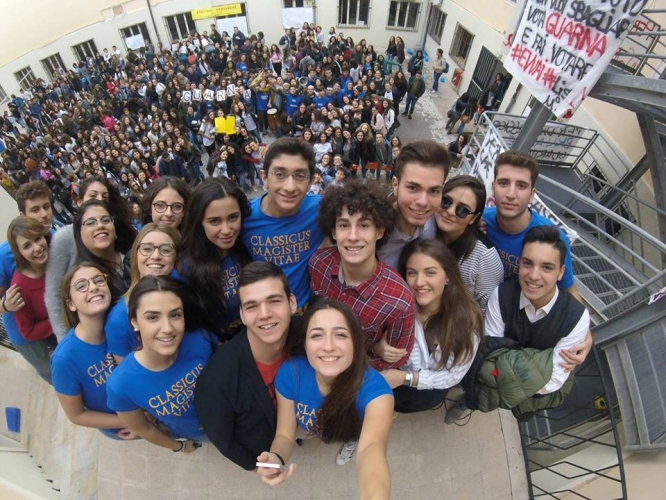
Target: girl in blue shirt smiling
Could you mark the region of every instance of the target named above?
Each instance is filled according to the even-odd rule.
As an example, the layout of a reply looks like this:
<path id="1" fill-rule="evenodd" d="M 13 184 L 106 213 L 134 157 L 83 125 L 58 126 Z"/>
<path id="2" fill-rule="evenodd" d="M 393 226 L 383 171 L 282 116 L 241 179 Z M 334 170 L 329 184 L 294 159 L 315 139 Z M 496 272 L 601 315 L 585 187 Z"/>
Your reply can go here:
<path id="1" fill-rule="evenodd" d="M 360 322 L 347 306 L 335 300 L 319 299 L 304 313 L 301 323 L 302 338 L 307 357 L 295 357 L 284 362 L 277 374 L 275 381 L 278 406 L 277 432 L 269 451 L 264 452 L 256 459 L 261 462 L 285 465 L 293 453 L 297 428 L 319 436 L 325 442 L 341 441 L 346 442 L 358 440 L 357 465 L 361 498 L 388 498 L 390 494 L 390 477 L 386 454 L 387 443 L 391 425 L 394 400 L 391 390 L 382 376 L 367 365 Z M 290 478 L 297 467 L 292 463 L 286 470 L 258 467 L 258 472 L 266 484 L 276 485 Z M 351 455 L 345 460 L 336 460 L 339 465 L 344 465 Z M 347 446 L 343 445 L 338 459 Z"/>
<path id="2" fill-rule="evenodd" d="M 51 359 L 53 385 L 60 403 L 67 416 L 74 424 L 99 429 L 107 436 L 119 439 L 135 439 L 136 435 L 126 428 L 119 417 L 107 405 L 107 380 L 114 367 L 114 361 L 108 350 L 104 332 L 104 322 L 111 303 L 111 292 L 108 285 L 108 277 L 94 263 L 84 262 L 75 266 L 65 275 L 61 289 L 61 297 L 66 326 L 71 329 L 57 347 Z"/>

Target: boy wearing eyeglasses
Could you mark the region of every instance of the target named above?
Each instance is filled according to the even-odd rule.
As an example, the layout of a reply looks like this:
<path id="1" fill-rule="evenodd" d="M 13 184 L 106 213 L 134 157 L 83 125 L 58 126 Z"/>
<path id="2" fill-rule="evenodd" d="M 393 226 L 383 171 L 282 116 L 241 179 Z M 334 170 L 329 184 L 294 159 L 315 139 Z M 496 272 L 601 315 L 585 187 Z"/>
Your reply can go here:
<path id="1" fill-rule="evenodd" d="M 267 189 L 267 193 L 250 201 L 251 215 L 243 221 L 242 240 L 254 260 L 263 260 L 275 263 L 283 270 L 287 277 L 298 304 L 298 313 L 302 311 L 310 297 L 310 290 L 307 264 L 314 251 L 325 241 L 325 236 L 316 222 L 321 197 L 316 195 L 306 196 L 312 182 L 315 171 L 315 159 L 312 145 L 296 138 L 284 137 L 272 143 L 265 154 L 260 174 Z"/>

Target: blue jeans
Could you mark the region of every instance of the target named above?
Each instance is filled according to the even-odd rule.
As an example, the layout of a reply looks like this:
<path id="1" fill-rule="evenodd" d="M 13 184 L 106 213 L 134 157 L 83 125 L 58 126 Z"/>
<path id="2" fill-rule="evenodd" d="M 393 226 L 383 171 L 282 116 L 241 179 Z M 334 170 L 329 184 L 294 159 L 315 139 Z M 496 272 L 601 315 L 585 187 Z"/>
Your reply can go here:
<path id="1" fill-rule="evenodd" d="M 50 356 L 52 351 L 57 345 L 57 339 L 55 334 L 45 339 L 33 341 L 26 344 L 13 345 L 17 352 L 23 356 L 25 360 L 33 366 L 40 377 L 48 383 L 52 385 L 50 364 Z"/>
<path id="2" fill-rule="evenodd" d="M 410 115 L 414 112 L 415 106 L 418 99 L 418 97 L 414 96 L 413 95 L 408 93 L 406 96 L 406 100 L 405 114 L 406 112 L 409 116 Z"/>
<path id="3" fill-rule="evenodd" d="M 432 88 L 433 90 L 438 91 L 439 84 L 440 78 L 443 73 L 441 72 L 434 72 L 433 76 L 434 78 L 434 80 Z"/>

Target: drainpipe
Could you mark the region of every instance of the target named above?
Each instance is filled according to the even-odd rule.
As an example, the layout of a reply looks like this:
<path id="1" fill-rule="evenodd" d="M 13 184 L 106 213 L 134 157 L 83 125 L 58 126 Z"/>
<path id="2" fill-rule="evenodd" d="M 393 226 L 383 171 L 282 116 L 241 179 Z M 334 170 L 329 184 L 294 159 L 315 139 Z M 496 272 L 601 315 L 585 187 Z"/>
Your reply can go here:
<path id="1" fill-rule="evenodd" d="M 427 19 L 423 37 L 421 44 L 421 47 L 423 51 L 423 52 L 425 56 L 425 50 L 427 37 L 428 35 L 428 31 L 431 21 L 431 17 L 429 14 L 432 3 L 428 1 L 427 6 L 427 11 L 425 14 Z"/>
<path id="2" fill-rule="evenodd" d="M 153 13 L 151 4 L 151 0 L 146 0 L 147 8 L 148 6 L 149 13 L 155 33 L 157 38 L 157 42 L 160 44 L 162 43 L 161 40 L 159 32 L 157 28 L 157 27 Z"/>

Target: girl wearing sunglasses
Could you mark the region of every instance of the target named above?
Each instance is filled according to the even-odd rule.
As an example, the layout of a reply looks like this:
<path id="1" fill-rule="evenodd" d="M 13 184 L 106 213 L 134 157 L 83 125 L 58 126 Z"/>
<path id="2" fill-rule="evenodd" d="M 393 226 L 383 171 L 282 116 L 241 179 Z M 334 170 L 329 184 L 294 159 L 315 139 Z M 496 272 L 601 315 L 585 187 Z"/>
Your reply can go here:
<path id="1" fill-rule="evenodd" d="M 161 276 L 170 275 L 178 279 L 178 275 L 174 268 L 177 256 L 176 250 L 180 244 L 180 236 L 176 229 L 166 226 L 159 226 L 154 223 L 148 223 L 139 233 L 130 252 L 130 274 L 131 278 L 130 291 L 144 276 Z M 108 341 L 109 350 L 113 355 L 118 364 L 132 351 L 138 347 L 138 338 L 128 319 L 127 304 L 129 296 L 129 292 L 114 305 L 109 314 L 106 322 L 105 331 Z"/>
<path id="2" fill-rule="evenodd" d="M 56 348 L 51 359 L 51 368 L 53 385 L 60 403 L 67 416 L 74 424 L 98 429 L 107 436 L 116 439 L 135 439 L 136 435 L 124 426 L 117 414 L 107 406 L 107 380 L 114 367 L 114 361 L 108 350 L 104 330 L 104 323 L 107 312 L 111 304 L 111 293 L 107 281 L 108 277 L 101 268 L 90 262 L 82 262 L 68 271 L 63 279 L 60 294 L 65 324 L 70 330 Z"/>
<path id="3" fill-rule="evenodd" d="M 462 279 L 469 291 L 485 313 L 489 296 L 498 285 L 504 281 L 504 271 L 502 263 L 496 250 L 478 229 L 486 199 L 485 185 L 475 177 L 467 175 L 459 175 L 448 181 L 443 188 L 441 207 L 436 214 L 436 222 L 438 227 L 437 238 L 450 248 L 459 263 Z"/>

